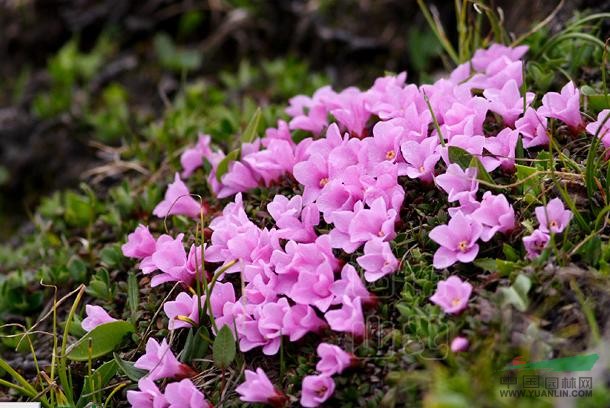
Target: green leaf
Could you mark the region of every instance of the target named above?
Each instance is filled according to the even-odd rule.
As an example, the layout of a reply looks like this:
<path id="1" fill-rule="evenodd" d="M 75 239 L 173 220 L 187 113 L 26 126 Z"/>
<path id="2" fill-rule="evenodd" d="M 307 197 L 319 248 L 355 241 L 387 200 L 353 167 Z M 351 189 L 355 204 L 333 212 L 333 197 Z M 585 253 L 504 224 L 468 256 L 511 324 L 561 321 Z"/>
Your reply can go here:
<path id="1" fill-rule="evenodd" d="M 148 371 L 134 367 L 135 363 L 121 359 L 117 353 L 113 353 L 114 359 L 117 365 L 119 370 L 130 379 L 133 381 L 137 381 L 146 375 Z"/>
<path id="2" fill-rule="evenodd" d="M 180 359 L 181 362 L 190 363 L 194 359 L 202 358 L 207 353 L 209 346 L 209 333 L 205 326 L 201 326 L 198 330 L 190 329 Z"/>
<path id="3" fill-rule="evenodd" d="M 79 361 L 88 361 L 90 357 L 94 359 L 98 358 L 111 352 L 119 345 L 127 334 L 134 332 L 134 327 L 131 323 L 124 321 L 115 321 L 98 326 L 88 333 L 72 346 L 67 354 L 68 359 Z M 91 344 L 91 350 L 88 349 Z"/>
<path id="4" fill-rule="evenodd" d="M 216 366 L 222 369 L 227 368 L 235 358 L 236 352 L 235 340 L 231 331 L 227 325 L 224 325 L 220 330 L 214 341 L 213 348 L 213 359 Z"/>
<path id="5" fill-rule="evenodd" d="M 455 146 L 448 146 L 448 152 L 449 162 L 457 164 L 464 170 L 470 167 L 470 164 L 473 156 L 465 150 L 459 147 Z"/>
<path id="6" fill-rule="evenodd" d="M 502 299 L 501 302 L 502 306 L 512 305 L 516 309 L 521 312 L 524 312 L 528 306 L 528 299 L 527 294 L 531 287 L 531 281 L 526 275 L 519 275 L 511 287 L 507 288 L 500 288 L 499 291 Z"/>
<path id="7" fill-rule="evenodd" d="M 130 272 L 128 276 L 128 302 L 131 313 L 134 317 L 138 309 L 139 301 L 139 287 L 137 278 L 134 272 Z"/>
<path id="8" fill-rule="evenodd" d="M 262 111 L 260 107 L 256 109 L 256 110 L 243 133 L 241 139 L 243 143 L 250 143 L 255 140 L 258 134 L 258 128 L 259 128 L 262 116 Z"/>
<path id="9" fill-rule="evenodd" d="M 112 360 L 106 362 L 96 369 L 91 374 L 84 377 L 83 388 L 77 403 L 77 408 L 81 408 L 83 407 L 92 400 L 92 393 L 99 393 L 110 381 L 117 373 L 118 367 L 116 361 Z"/>
<path id="10" fill-rule="evenodd" d="M 219 163 L 216 172 L 216 178 L 219 183 L 223 175 L 227 173 L 230 163 L 238 159 L 241 153 L 240 149 L 235 149 L 227 154 L 223 160 Z"/>

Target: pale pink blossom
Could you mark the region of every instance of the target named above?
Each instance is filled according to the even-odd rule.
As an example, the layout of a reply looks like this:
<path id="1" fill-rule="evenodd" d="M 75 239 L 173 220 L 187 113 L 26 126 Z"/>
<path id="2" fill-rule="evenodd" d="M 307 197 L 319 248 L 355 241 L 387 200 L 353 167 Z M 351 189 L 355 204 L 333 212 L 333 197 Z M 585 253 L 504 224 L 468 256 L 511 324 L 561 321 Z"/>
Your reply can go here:
<path id="1" fill-rule="evenodd" d="M 472 286 L 467 282 L 463 282 L 458 276 L 452 276 L 447 279 L 438 282 L 436 291 L 430 299 L 434 303 L 441 307 L 445 313 L 454 314 L 461 312 L 466 308 L 472 291 Z"/>
<path id="2" fill-rule="evenodd" d="M 194 218 L 198 218 L 203 208 L 206 214 L 205 208 L 206 207 L 202 207 L 199 201 L 192 197 L 187 187 L 181 179 L 178 173 L 176 172 L 174 182 L 169 185 L 166 191 L 164 199 L 157 205 L 153 211 L 154 215 L 160 218 L 164 218 L 171 215 L 183 215 Z"/>
<path id="3" fill-rule="evenodd" d="M 165 338 L 160 344 L 154 338 L 149 338 L 146 345 L 146 353 L 137 360 L 134 365 L 135 367 L 149 371 L 147 378 L 154 380 L 166 378 L 182 378 L 192 376 L 193 370 L 188 366 L 179 362 L 174 355 L 169 346 Z"/>
<path id="4" fill-rule="evenodd" d="M 542 99 L 542 105 L 537 112 L 546 117 L 555 118 L 561 120 L 570 127 L 574 131 L 580 131 L 583 126 L 583 121 L 580 112 L 580 91 L 575 86 L 570 80 L 562 89 L 560 93 L 550 92 L 544 95 Z"/>
<path id="5" fill-rule="evenodd" d="M 334 392 L 335 388 L 335 382 L 328 376 L 323 374 L 321 375 L 309 375 L 304 378 L 302 384 L 302 393 L 300 403 L 303 407 L 317 407 L 330 398 Z"/>
<path id="6" fill-rule="evenodd" d="M 451 351 L 455 353 L 467 351 L 469 346 L 469 342 L 468 339 L 462 336 L 456 336 L 452 341 L 450 347 Z"/>
<path id="7" fill-rule="evenodd" d="M 387 275 L 394 273 L 398 267 L 399 262 L 394 255 L 388 242 L 381 241 L 380 239 L 374 239 L 367 242 L 364 247 L 364 255 L 357 258 L 358 264 L 365 270 L 364 277 L 369 282 L 377 281 Z"/>
<path id="8" fill-rule="evenodd" d="M 549 234 L 538 229 L 535 229 L 531 235 L 525 236 L 523 238 L 523 242 L 529 259 L 533 259 L 537 258 L 546 247 L 551 239 Z"/>
<path id="9" fill-rule="evenodd" d="M 316 366 L 317 371 L 325 375 L 329 376 L 342 373 L 347 368 L 353 365 L 357 361 L 354 355 L 346 352 L 338 346 L 327 343 L 320 343 L 317 348 L 317 353 L 320 358 Z"/>
<path id="10" fill-rule="evenodd" d="M 92 330 L 96 327 L 103 324 L 113 322 L 118 320 L 109 315 L 102 307 L 88 304 L 85 307 L 87 317 L 82 320 L 81 326 L 84 330 L 88 332 Z"/>
<path id="11" fill-rule="evenodd" d="M 184 379 L 179 382 L 170 383 L 166 387 L 164 395 L 169 404 L 169 408 L 211 408 L 212 406 L 205 398 L 204 394 L 188 379 Z"/>
<path id="12" fill-rule="evenodd" d="M 365 329 L 363 312 L 360 298 L 356 298 L 352 299 L 348 296 L 344 296 L 342 300 L 342 305 L 341 309 L 326 311 L 325 318 L 332 330 L 340 332 L 347 332 L 359 337 L 363 336 Z"/>
<path id="13" fill-rule="evenodd" d="M 452 265 L 457 262 L 468 263 L 473 261 L 477 255 L 480 248 L 476 241 L 481 237 L 482 229 L 481 224 L 477 221 L 470 217 L 458 212 L 452 217 L 447 225 L 440 225 L 431 230 L 429 234 L 430 239 L 441 245 L 434 255 L 433 264 L 435 268 L 442 269 Z"/>
<path id="14" fill-rule="evenodd" d="M 169 403 L 151 378 L 145 377 L 138 380 L 138 390 L 127 390 L 127 400 L 133 408 L 169 408 Z"/>
<path id="15" fill-rule="evenodd" d="M 539 229 L 543 232 L 548 233 L 548 232 L 561 233 L 568 225 L 573 215 L 571 211 L 565 208 L 563 202 L 558 198 L 554 198 L 545 206 L 540 206 L 535 209 L 535 214 L 540 225 Z"/>
<path id="16" fill-rule="evenodd" d="M 269 404 L 273 406 L 280 407 L 284 405 L 288 398 L 281 392 L 275 388 L 265 373 L 261 368 L 257 368 L 256 372 L 249 370 L 245 370 L 245 382 L 239 385 L 235 390 L 240 396 L 240 400 L 244 402 Z"/>
<path id="17" fill-rule="evenodd" d="M 183 169 L 182 176 L 183 178 L 187 178 L 197 169 L 203 165 L 203 160 L 211 158 L 212 152 L 210 147 L 211 139 L 209 135 L 200 134 L 197 142 L 195 146 L 187 149 L 181 154 L 180 161 Z"/>

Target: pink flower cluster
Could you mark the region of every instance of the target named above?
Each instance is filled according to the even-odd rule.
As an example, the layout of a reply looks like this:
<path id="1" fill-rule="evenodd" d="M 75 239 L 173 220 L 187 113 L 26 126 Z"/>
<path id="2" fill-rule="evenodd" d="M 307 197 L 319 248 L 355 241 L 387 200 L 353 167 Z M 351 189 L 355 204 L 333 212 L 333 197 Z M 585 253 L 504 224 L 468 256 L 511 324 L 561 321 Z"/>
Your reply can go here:
<path id="1" fill-rule="evenodd" d="M 536 207 L 535 212 L 539 225 L 538 229 L 534 230 L 531 234 L 523 238 L 523 242 L 527 252 L 528 257 L 531 259 L 537 258 L 547 245 L 550 240 L 550 233 L 562 233 L 569 223 L 573 215 L 570 210 L 565 209 L 562 201 L 558 198 L 554 198 L 545 206 Z"/>
<path id="2" fill-rule="evenodd" d="M 198 389 L 189 378 L 196 374 L 190 367 L 178 361 L 164 338 L 160 344 L 150 337 L 146 346 L 146 353 L 137 360 L 135 364 L 136 368 L 147 370 L 148 374 L 138 381 L 138 391 L 131 390 L 127 392 L 127 399 L 134 408 L 180 408 L 184 407 L 197 408 L 211 408 L 212 406 L 205 398 L 204 394 Z M 154 381 L 166 378 L 181 379 L 181 381 L 168 383 L 163 394 Z"/>
<path id="3" fill-rule="evenodd" d="M 163 306 L 172 330 L 199 325 L 201 310 L 213 317 L 217 328 L 228 325 L 244 352 L 260 347 L 267 356 L 277 354 L 284 335 L 292 342 L 326 327 L 358 337 L 365 335 L 364 306 L 376 303 L 354 266 L 342 263 L 336 254 L 359 252 L 355 262 L 369 283 L 396 272 L 400 264 L 391 247 L 405 194 L 401 181 L 405 177 L 438 186 L 456 206 L 449 208 L 450 221 L 431 230 L 429 237 L 440 246 L 432 259 L 435 267 L 442 270 L 458 262 L 471 263 L 479 253 L 479 244 L 490 241 L 497 233 L 508 234 L 515 228 L 515 211 L 503 194 L 479 193 L 478 167 L 464 169 L 449 159 L 449 146 L 459 147 L 479 159 L 486 171 L 514 172 L 519 137 L 526 149 L 548 144 L 547 123 L 551 118 L 563 121 L 574 133 L 583 129 L 578 89 L 570 82 L 560 92 L 544 94 L 540 108 L 531 107 L 536 95 L 521 92 L 525 47 L 512 48 L 496 44 L 476 52 L 472 60 L 457 67 L 448 77 L 429 85 L 406 84 L 406 73 L 378 78 L 370 89 L 363 91 L 351 87 L 339 93 L 326 86 L 310 96 L 293 97 L 286 112 L 291 118 L 266 131 L 264 136 L 241 146 L 239 159 L 231 163 L 218 182 L 215 174 L 225 154 L 211 147 L 211 137 L 202 134 L 195 146 L 186 150 L 181 157 L 183 179 L 191 176 L 206 161 L 212 166 L 207 182 L 218 198 L 236 196 L 209 224 L 212 234 L 206 248 L 191 245 L 187 253 L 183 243 L 184 235 L 154 237 L 145 226 L 139 225 L 122 247 L 124 255 L 138 260 L 143 274 L 153 274 L 151 286 L 180 281 L 188 289 L 200 278 L 204 248 L 206 262 L 224 270 L 206 298 L 185 291 Z M 330 376 L 346 367 L 348 355 L 335 346 L 320 344 L 319 374 L 304 378 L 301 402 L 303 406 L 318 406 L 334 392 L 334 382 Z M 262 228 L 247 217 L 241 193 L 262 185 L 268 186 L 289 174 L 300 184 L 293 196 L 276 195 L 266 208 L 274 223 Z M 181 365 L 167 356 L 167 342 L 150 344 L 151 350 L 136 363 L 151 372 L 134 397 L 169 402 L 150 380 L 180 376 Z M 181 215 L 196 218 L 210 209 L 193 197 L 178 174 L 155 210 L 155 216 Z M 278 404 L 286 398 L 274 387 L 261 369 L 246 372 L 246 382 L 236 389 L 243 401 Z M 453 276 L 440 283 L 432 300 L 448 313 L 458 313 L 467 306 L 472 286 Z M 554 199 L 546 208 L 544 222 L 536 209 L 540 225 L 532 244 L 534 249 L 549 232 L 562 232 L 570 216 L 558 213 Z M 483 125 L 492 116 L 500 129 L 492 135 Z M 310 136 L 296 143 L 291 136 L 294 130 L 309 132 Z M 229 275 L 239 272 L 243 287 L 235 288 Z M 599 122 L 586 128 L 590 132 L 603 125 Z M 466 349 L 462 341 L 454 349 Z M 482 96 L 475 96 L 474 90 L 482 90 Z"/>

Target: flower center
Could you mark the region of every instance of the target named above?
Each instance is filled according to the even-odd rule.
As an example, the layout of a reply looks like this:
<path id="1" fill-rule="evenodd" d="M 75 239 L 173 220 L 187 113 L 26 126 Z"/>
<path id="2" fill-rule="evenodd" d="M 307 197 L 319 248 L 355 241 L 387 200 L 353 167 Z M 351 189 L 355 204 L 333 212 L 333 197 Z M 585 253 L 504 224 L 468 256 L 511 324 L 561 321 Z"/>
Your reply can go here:
<path id="1" fill-rule="evenodd" d="M 454 307 L 458 306 L 461 302 L 461 300 L 457 298 L 454 298 L 453 300 L 452 298 L 451 305 Z"/>
<path id="2" fill-rule="evenodd" d="M 419 171 L 420 173 L 424 173 L 425 171 L 425 169 L 423 165 L 419 167 Z"/>
<path id="3" fill-rule="evenodd" d="M 465 252 L 468 248 L 468 242 L 466 241 L 462 241 L 458 243 L 458 248 L 461 252 Z"/>
<path id="4" fill-rule="evenodd" d="M 396 152 L 395 154 L 394 150 L 391 150 L 386 153 L 386 159 L 389 160 L 393 160 L 396 156 Z"/>
<path id="5" fill-rule="evenodd" d="M 558 222 L 555 220 L 551 220 L 550 224 L 549 224 L 551 228 L 557 228 L 558 226 Z"/>
<path id="6" fill-rule="evenodd" d="M 323 397 L 327 390 L 327 388 L 326 386 L 322 386 L 317 390 L 315 392 L 318 397 Z"/>
<path id="7" fill-rule="evenodd" d="M 377 235 L 381 238 L 384 237 L 385 233 L 384 234 L 383 230 L 380 230 Z"/>
<path id="8" fill-rule="evenodd" d="M 319 184 L 320 187 L 324 187 L 328 182 L 329 181 L 327 177 L 325 177 L 320 179 Z"/>

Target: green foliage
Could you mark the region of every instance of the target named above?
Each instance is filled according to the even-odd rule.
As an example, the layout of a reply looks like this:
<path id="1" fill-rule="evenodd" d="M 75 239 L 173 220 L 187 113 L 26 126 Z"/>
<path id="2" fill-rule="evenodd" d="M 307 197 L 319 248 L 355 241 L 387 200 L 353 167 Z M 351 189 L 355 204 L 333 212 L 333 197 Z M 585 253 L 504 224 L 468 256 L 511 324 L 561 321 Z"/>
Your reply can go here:
<path id="1" fill-rule="evenodd" d="M 70 347 L 67 356 L 69 359 L 77 361 L 85 361 L 97 359 L 111 352 L 122 342 L 124 337 L 131 333 L 135 330 L 131 323 L 123 321 L 115 321 L 97 326 L 80 339 L 77 343 Z"/>

